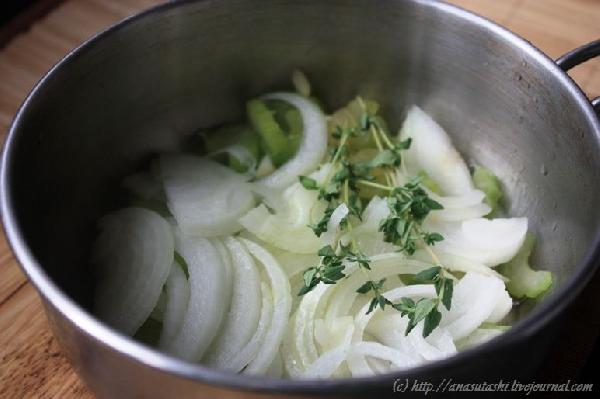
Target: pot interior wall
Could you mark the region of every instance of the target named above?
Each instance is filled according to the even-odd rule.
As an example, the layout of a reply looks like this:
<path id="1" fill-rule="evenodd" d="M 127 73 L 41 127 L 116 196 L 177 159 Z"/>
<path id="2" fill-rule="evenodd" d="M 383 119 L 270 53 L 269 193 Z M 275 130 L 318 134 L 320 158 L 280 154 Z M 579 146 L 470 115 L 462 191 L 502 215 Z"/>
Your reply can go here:
<path id="1" fill-rule="evenodd" d="M 239 118 L 246 99 L 269 90 L 289 88 L 288 78 L 294 67 L 305 71 L 330 111 L 358 94 L 379 100 L 393 128 L 398 129 L 407 105 L 419 104 L 447 129 L 470 163 L 487 166 L 500 176 L 509 200 L 507 204 L 510 215 L 529 217 L 531 229 L 541 237 L 535 257 L 537 265 L 555 271 L 558 285 L 567 280 L 591 243 L 599 219 L 600 183 L 596 176 L 599 165 L 598 145 L 579 105 L 539 58 L 522 44 L 516 46 L 497 32 L 484 31 L 447 10 L 445 5 L 382 0 L 375 7 L 364 1 L 337 1 L 319 2 L 285 1 L 255 2 L 227 0 L 187 3 L 162 13 L 151 13 L 113 31 L 69 59 L 43 83 L 22 116 L 11 165 L 12 192 L 21 229 L 34 254 L 55 281 L 82 304 L 89 307 L 93 283 L 87 261 L 97 218 L 118 204 L 119 180 L 158 152 L 176 150 L 184 137 L 197 129 Z"/>

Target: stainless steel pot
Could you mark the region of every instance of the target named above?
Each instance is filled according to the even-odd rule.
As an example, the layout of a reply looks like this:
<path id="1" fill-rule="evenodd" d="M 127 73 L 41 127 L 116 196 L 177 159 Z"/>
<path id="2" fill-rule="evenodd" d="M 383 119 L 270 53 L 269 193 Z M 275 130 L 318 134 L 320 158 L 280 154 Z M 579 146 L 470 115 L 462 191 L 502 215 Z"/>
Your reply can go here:
<path id="1" fill-rule="evenodd" d="M 394 380 L 408 378 L 435 381 L 450 377 L 470 381 L 528 375 L 536 367 L 550 340 L 560 315 L 592 276 L 600 248 L 600 179 L 600 123 L 585 95 L 555 63 L 525 41 L 489 21 L 447 4 L 426 0 L 386 1 L 209 0 L 172 2 L 132 17 L 90 40 L 59 63 L 32 91 L 17 115 L 6 142 L 1 175 L 2 215 L 7 235 L 18 260 L 43 299 L 51 325 L 63 349 L 89 387 L 101 397 L 227 397 L 301 394 L 305 396 L 394 396 Z M 532 228 L 541 238 L 535 264 L 552 270 L 557 277 L 555 290 L 531 312 L 523 312 L 513 329 L 489 343 L 445 360 L 404 372 L 364 379 L 316 381 L 285 381 L 225 373 L 180 361 L 147 348 L 106 327 L 88 312 L 93 284 L 86 264 L 97 217 L 119 202 L 113 195 L 121 177 L 156 152 L 175 148 L 181 138 L 195 129 L 239 117 L 245 98 L 286 86 L 291 69 L 302 68 L 312 79 L 317 92 L 331 108 L 342 104 L 357 93 L 378 99 L 393 125 L 398 127 L 407 104 L 417 103 L 448 129 L 463 154 L 499 173 L 510 199 L 510 214 L 529 216 Z M 598 42 L 558 62 L 566 69 L 600 52 Z"/>

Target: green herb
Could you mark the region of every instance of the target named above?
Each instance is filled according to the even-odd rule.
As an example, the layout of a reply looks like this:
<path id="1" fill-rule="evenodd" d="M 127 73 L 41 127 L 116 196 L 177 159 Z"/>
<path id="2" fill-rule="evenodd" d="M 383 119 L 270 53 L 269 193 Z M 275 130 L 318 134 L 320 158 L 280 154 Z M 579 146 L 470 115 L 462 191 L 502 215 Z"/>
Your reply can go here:
<path id="1" fill-rule="evenodd" d="M 299 176 L 299 179 L 304 188 L 308 190 L 318 190 L 318 186 L 317 181 L 309 177 L 303 176 Z"/>
<path id="2" fill-rule="evenodd" d="M 424 320 L 423 336 L 426 337 L 438 326 L 441 320 L 441 314 L 438 309 L 440 302 L 448 310 L 450 310 L 453 291 L 453 281 L 443 276 L 442 268 L 437 266 L 422 271 L 414 276 L 413 283 L 426 284 L 434 284 L 437 296 L 436 298 L 423 298 L 415 303 L 411 298 L 404 297 L 396 304 L 391 305 L 396 309 L 409 318 L 409 322 L 405 334 L 410 333 L 418 323 Z"/>
<path id="3" fill-rule="evenodd" d="M 378 188 L 386 193 L 390 215 L 379 223 L 379 231 L 383 232 L 384 241 L 397 245 L 400 250 L 412 256 L 420 243 L 426 246 L 432 246 L 444 239 L 440 233 L 422 231 L 421 224 L 431 211 L 442 209 L 442 205 L 430 198 L 418 178 L 402 186 L 396 186 L 396 169 L 402 167 L 402 151 L 410 149 L 411 139 L 398 142 L 388 137 L 385 121 L 373 111 L 367 113 L 366 104 L 359 96 L 353 103 L 353 108 L 361 106 L 363 110 L 355 124 L 347 128 L 336 124 L 331 134 L 332 139 L 338 142 L 330 149 L 331 171 L 321 184 L 311 177 L 300 176 L 299 181 L 306 190 L 318 190 L 318 198 L 328 203 L 321 220 L 309 226 L 318 237 L 327 231 L 329 221 L 335 209 L 343 203 L 349 208 L 348 215 L 340 221 L 340 229 L 351 231 L 353 221 L 362 219 L 363 206 L 360 196 L 360 186 Z M 368 276 L 371 269 L 370 260 L 352 239 L 348 245 L 340 243 L 325 246 L 319 250 L 320 264 L 309 268 L 303 274 L 304 284 L 298 295 L 303 295 L 314 289 L 319 283 L 333 284 L 345 277 L 344 270 L 347 263 L 355 263 L 368 279 L 356 292 L 371 295 L 367 314 L 379 307 L 384 310 L 388 304 L 410 318 L 407 333 L 424 319 L 424 337 L 439 325 L 441 314 L 438 310 L 439 302 L 449 309 L 453 290 L 452 280 L 444 278 L 441 267 L 428 269 L 414 276 L 414 283 L 431 283 L 435 285 L 438 298 L 424 298 L 415 302 L 409 298 L 403 298 L 395 305 L 382 294 L 385 279 L 375 281 Z M 372 159 L 355 162 L 350 161 L 348 143 L 350 139 L 369 135 L 380 151 Z M 382 170 L 387 184 L 376 182 L 376 172 Z"/>
<path id="4" fill-rule="evenodd" d="M 334 284 L 339 280 L 344 277 L 343 271 L 345 267 L 343 263 L 344 255 L 337 255 L 333 248 L 329 245 L 328 245 L 321 248 L 318 253 L 321 258 L 320 264 L 306 270 L 303 275 L 304 284 L 298 294 L 300 296 L 304 295 L 309 292 L 322 282 L 326 284 Z"/>
<path id="5" fill-rule="evenodd" d="M 430 211 L 442 209 L 442 205 L 430 198 L 427 194 L 420 186 L 420 179 L 416 178 L 402 187 L 393 188 L 387 199 L 387 202 L 390 213 L 388 217 L 380 222 L 379 231 L 383 233 L 384 241 L 392 243 L 400 247 L 400 251 L 404 251 L 409 255 L 413 255 L 416 250 L 418 241 L 423 239 L 427 245 L 432 245 L 444 239 L 439 233 L 425 233 L 420 230 L 420 226 L 422 222 L 428 215 Z"/>
<path id="6" fill-rule="evenodd" d="M 392 302 L 390 301 L 381 294 L 381 290 L 383 286 L 386 279 L 383 279 L 377 282 L 372 281 L 368 281 L 358 288 L 356 292 L 363 294 L 368 293 L 372 291 L 374 296 L 370 302 L 367 314 L 371 313 L 378 305 L 381 309 L 385 309 L 385 306 L 388 305 L 393 306 Z"/>

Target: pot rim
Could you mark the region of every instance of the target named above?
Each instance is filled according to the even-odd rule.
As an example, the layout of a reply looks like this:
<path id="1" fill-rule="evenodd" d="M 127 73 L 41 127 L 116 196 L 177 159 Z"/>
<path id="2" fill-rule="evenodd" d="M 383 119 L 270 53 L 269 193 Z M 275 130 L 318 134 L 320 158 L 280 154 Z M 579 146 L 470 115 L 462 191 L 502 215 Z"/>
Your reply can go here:
<path id="1" fill-rule="evenodd" d="M 74 61 L 104 38 L 141 19 L 192 3 L 210 2 L 210 0 L 174 0 L 167 3 L 155 6 L 126 18 L 90 38 L 65 56 L 44 75 L 27 96 L 13 120 L 6 139 L 0 161 L 0 211 L 7 239 L 17 260 L 30 281 L 45 300 L 66 319 L 90 338 L 131 361 L 138 362 L 153 369 L 183 378 L 225 388 L 261 392 L 338 394 L 367 388 L 371 386 L 392 386 L 394 380 L 402 380 L 425 374 L 430 375 L 471 362 L 479 356 L 528 339 L 554 319 L 573 301 L 591 278 L 600 262 L 595 262 L 600 256 L 600 227 L 596 230 L 593 243 L 575 269 L 573 276 L 554 291 L 528 315 L 506 332 L 488 342 L 466 350 L 447 358 L 402 371 L 369 377 L 297 380 L 238 374 L 214 369 L 175 358 L 139 343 L 107 326 L 73 300 L 54 283 L 34 257 L 25 241 L 14 211 L 15 205 L 11 194 L 14 144 L 27 109 L 33 98 L 56 73 L 60 68 Z M 456 6 L 434 0 L 412 0 L 420 5 L 452 15 L 492 33 L 496 40 L 504 41 L 518 48 L 541 65 L 558 80 L 582 111 L 581 117 L 585 118 L 592 129 L 593 138 L 597 146 L 596 153 L 600 153 L 600 122 L 587 98 L 578 85 L 543 52 L 522 38 L 490 20 Z"/>

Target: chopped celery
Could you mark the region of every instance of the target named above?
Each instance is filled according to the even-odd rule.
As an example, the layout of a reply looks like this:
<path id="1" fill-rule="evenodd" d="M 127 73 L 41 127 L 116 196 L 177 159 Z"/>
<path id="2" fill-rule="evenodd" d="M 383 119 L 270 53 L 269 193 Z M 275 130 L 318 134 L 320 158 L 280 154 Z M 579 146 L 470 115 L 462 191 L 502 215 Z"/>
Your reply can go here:
<path id="1" fill-rule="evenodd" d="M 488 217 L 494 217 L 500 209 L 500 202 L 503 196 L 503 195 L 499 179 L 489 170 L 485 168 L 477 166 L 473 174 L 473 181 L 476 188 L 484 192 L 486 196 L 485 201 L 492 209 Z"/>
<path id="2" fill-rule="evenodd" d="M 437 182 L 430 177 L 425 171 L 422 170 L 418 172 L 418 177 L 420 178 L 423 185 L 434 193 L 442 196 L 442 192 L 440 187 Z"/>
<path id="3" fill-rule="evenodd" d="M 512 296 L 519 299 L 525 297 L 534 299 L 538 298 L 544 294 L 550 289 L 553 279 L 552 273 L 548 271 L 538 270 L 533 270 L 529 264 L 529 258 L 535 243 L 535 236 L 531 234 L 527 234 L 524 244 L 512 260 L 498 267 L 498 271 L 510 280 L 507 284 L 507 289 Z"/>
<path id="4" fill-rule="evenodd" d="M 270 156 L 276 166 L 278 166 L 284 163 L 293 156 L 294 153 L 284 132 L 276 120 L 274 114 L 264 102 L 254 98 L 247 103 L 247 116 L 252 126 L 260 135 L 266 151 Z"/>
<path id="5" fill-rule="evenodd" d="M 284 119 L 287 126 L 287 130 L 290 137 L 295 136 L 302 136 L 303 126 L 302 117 L 299 111 L 295 109 L 287 110 L 284 114 Z"/>
<path id="6" fill-rule="evenodd" d="M 458 350 L 463 350 L 473 346 L 481 344 L 486 342 L 494 338 L 510 328 L 507 326 L 493 325 L 489 325 L 484 328 L 484 324 L 489 324 L 484 322 L 479 328 L 474 331 L 468 336 L 461 339 L 456 342 L 456 346 Z"/>
<path id="7" fill-rule="evenodd" d="M 248 126 L 244 124 L 238 125 L 230 125 L 224 126 L 210 132 L 203 134 L 205 148 L 207 153 L 212 153 L 220 151 L 227 147 L 234 145 L 240 145 L 248 149 L 253 156 L 257 159 L 261 158 L 260 139 L 257 133 Z"/>

